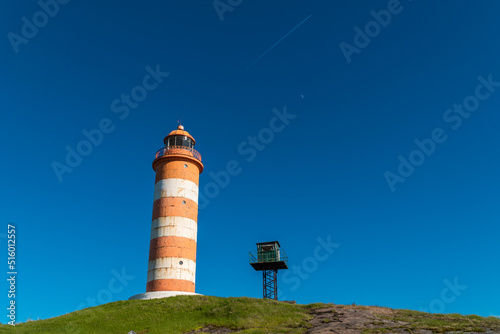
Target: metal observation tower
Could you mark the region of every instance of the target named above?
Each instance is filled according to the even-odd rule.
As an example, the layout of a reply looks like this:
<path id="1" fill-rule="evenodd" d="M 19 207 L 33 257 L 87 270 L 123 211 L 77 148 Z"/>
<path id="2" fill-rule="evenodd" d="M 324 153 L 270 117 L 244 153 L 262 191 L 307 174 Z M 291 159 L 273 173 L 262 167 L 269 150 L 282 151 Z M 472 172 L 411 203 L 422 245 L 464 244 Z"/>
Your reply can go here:
<path id="1" fill-rule="evenodd" d="M 288 269 L 288 258 L 285 252 L 281 249 L 278 241 L 274 241 L 268 242 L 257 243 L 257 252 L 249 252 L 249 261 L 251 266 L 257 271 L 263 271 L 263 299 L 271 299 L 278 300 L 277 278 L 278 270 L 283 269 Z"/>

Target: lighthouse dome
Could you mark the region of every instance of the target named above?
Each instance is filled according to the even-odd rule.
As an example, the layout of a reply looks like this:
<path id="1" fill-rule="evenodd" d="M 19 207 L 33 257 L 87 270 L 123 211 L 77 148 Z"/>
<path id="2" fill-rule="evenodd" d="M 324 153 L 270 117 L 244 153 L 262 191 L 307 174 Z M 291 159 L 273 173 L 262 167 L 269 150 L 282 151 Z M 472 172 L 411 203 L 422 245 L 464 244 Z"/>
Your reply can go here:
<path id="1" fill-rule="evenodd" d="M 195 144 L 195 139 L 188 133 L 190 132 L 185 131 L 183 126 L 179 125 L 176 130 L 175 130 L 171 132 L 164 138 L 164 142 L 165 146 L 180 146 L 193 147 Z"/>

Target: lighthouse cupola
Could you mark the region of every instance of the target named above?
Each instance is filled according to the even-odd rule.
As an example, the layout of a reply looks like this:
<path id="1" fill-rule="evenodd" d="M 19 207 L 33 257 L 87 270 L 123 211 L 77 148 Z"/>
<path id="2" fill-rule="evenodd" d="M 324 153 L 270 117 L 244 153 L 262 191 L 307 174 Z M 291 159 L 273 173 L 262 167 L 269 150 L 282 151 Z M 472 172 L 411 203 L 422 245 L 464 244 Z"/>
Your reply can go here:
<path id="1" fill-rule="evenodd" d="M 193 148 L 195 144 L 195 139 L 186 131 L 185 131 L 183 126 L 179 125 L 177 129 L 173 131 L 168 135 L 164 138 L 164 141 L 165 147 L 172 147 L 179 146 L 184 147 Z"/>

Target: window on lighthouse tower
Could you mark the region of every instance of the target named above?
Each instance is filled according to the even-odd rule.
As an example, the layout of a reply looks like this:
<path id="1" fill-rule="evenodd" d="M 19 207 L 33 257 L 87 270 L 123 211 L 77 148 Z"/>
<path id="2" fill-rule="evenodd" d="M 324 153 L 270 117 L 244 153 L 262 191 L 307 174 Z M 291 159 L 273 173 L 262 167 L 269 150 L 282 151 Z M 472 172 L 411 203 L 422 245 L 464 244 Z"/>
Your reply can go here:
<path id="1" fill-rule="evenodd" d="M 192 139 L 186 136 L 172 136 L 167 139 L 166 147 L 175 146 L 182 146 L 186 147 L 191 148 L 194 146 Z"/>

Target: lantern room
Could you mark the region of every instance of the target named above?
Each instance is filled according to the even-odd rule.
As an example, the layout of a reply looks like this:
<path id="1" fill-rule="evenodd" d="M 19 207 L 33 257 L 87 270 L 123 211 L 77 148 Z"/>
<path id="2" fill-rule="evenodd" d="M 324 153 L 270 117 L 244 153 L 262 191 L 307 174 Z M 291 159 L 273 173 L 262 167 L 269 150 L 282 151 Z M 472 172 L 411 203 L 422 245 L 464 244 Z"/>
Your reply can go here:
<path id="1" fill-rule="evenodd" d="M 193 148 L 195 144 L 195 141 L 193 137 L 186 131 L 185 131 L 183 126 L 179 125 L 177 129 L 173 131 L 164 138 L 164 143 L 165 147 L 172 147 L 179 146 L 184 147 Z"/>

